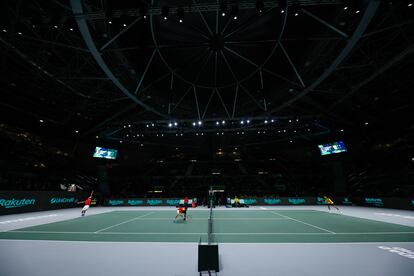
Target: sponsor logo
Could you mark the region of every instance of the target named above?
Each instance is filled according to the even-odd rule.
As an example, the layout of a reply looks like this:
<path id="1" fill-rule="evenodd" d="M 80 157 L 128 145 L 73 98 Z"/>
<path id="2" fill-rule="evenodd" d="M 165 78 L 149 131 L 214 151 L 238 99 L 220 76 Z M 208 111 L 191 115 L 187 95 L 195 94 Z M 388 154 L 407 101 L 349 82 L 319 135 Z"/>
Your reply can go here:
<path id="1" fill-rule="evenodd" d="M 128 205 L 135 206 L 139 205 L 143 205 L 144 201 L 143 203 L 143 200 L 128 200 Z"/>
<path id="2" fill-rule="evenodd" d="M 162 204 L 162 200 L 147 200 L 147 204 L 152 206 L 156 205 L 160 205 Z"/>
<path id="3" fill-rule="evenodd" d="M 243 203 L 249 205 L 256 204 L 257 200 L 255 199 L 243 199 Z"/>
<path id="4" fill-rule="evenodd" d="M 323 198 L 321 197 L 317 197 L 317 204 L 320 205 L 326 205 L 327 204 Z"/>
<path id="5" fill-rule="evenodd" d="M 381 198 L 365 198 L 365 202 L 370 205 L 377 206 L 383 206 L 383 202 Z"/>
<path id="6" fill-rule="evenodd" d="M 288 202 L 291 204 L 295 205 L 304 204 L 306 203 L 305 199 L 301 198 L 288 198 Z"/>
<path id="7" fill-rule="evenodd" d="M 277 205 L 282 203 L 281 199 L 271 198 L 265 198 L 264 201 L 265 204 L 272 205 Z"/>
<path id="8" fill-rule="evenodd" d="M 29 206 L 34 205 L 36 201 L 35 199 L 25 199 L 27 198 L 21 199 L 17 199 L 13 198 L 11 199 L 0 199 L 0 206 L 1 206 L 7 209 L 12 208 L 17 208 Z"/>
<path id="9" fill-rule="evenodd" d="M 58 204 L 73 203 L 75 202 L 75 198 L 74 197 L 68 198 L 57 198 L 53 197 L 52 199 L 51 197 L 50 203 L 53 204 Z"/>
<path id="10" fill-rule="evenodd" d="M 343 202 L 341 203 L 350 205 L 353 203 L 347 198 L 349 197 L 344 197 Z"/>
<path id="11" fill-rule="evenodd" d="M 171 206 L 176 206 L 180 204 L 180 200 L 178 199 L 174 199 L 170 200 L 166 200 L 166 203 Z"/>
<path id="12" fill-rule="evenodd" d="M 108 203 L 108 205 L 115 206 L 122 205 L 124 204 L 124 200 L 109 200 Z"/>
<path id="13" fill-rule="evenodd" d="M 407 258 L 414 259 L 414 252 L 408 249 L 403 248 L 399 247 L 392 247 L 384 246 L 380 246 L 377 248 L 384 250 L 385 250 L 391 253 L 394 253 Z"/>

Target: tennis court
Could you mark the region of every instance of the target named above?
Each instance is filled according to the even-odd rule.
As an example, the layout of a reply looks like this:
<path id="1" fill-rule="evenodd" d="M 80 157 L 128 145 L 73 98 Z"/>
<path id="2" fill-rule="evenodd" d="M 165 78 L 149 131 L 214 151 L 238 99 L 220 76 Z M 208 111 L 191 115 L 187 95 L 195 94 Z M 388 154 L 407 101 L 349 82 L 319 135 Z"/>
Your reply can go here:
<path id="1" fill-rule="evenodd" d="M 213 242 L 222 243 L 335 243 L 368 242 L 414 242 L 414 227 L 407 226 L 331 213 L 313 210 L 233 210 L 219 209 L 212 212 L 212 234 Z M 178 221 L 174 223 L 175 210 L 141 210 L 139 211 L 114 211 L 52 223 L 39 225 L 0 233 L 0 239 L 39 240 L 86 241 L 133 242 L 207 242 L 209 210 L 196 210 L 190 211 L 188 221 Z"/>

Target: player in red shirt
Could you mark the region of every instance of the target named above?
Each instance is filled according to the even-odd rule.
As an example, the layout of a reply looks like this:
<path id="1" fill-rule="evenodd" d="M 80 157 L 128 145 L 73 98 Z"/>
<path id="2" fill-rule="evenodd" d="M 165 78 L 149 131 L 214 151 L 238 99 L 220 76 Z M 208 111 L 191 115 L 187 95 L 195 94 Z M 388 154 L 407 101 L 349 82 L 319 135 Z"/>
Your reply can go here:
<path id="1" fill-rule="evenodd" d="M 93 190 L 90 195 L 85 201 L 79 202 L 77 203 L 84 203 L 84 207 L 83 207 L 81 212 L 81 216 L 84 216 L 87 210 L 89 209 L 91 202 L 93 194 Z"/>
<path id="2" fill-rule="evenodd" d="M 177 214 L 174 220 L 174 222 L 175 222 L 178 216 L 182 217 L 185 222 L 186 220 L 187 207 L 186 206 L 184 207 L 179 207 L 177 210 Z"/>

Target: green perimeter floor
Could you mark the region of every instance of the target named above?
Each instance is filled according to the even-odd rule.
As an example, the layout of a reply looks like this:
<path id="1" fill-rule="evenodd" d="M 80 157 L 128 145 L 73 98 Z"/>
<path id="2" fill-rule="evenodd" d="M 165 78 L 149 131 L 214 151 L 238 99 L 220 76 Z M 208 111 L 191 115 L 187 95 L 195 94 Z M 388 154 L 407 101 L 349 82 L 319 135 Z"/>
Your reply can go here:
<path id="1" fill-rule="evenodd" d="M 215 210 L 212 215 L 213 233 L 213 241 L 220 243 L 317 243 L 360 242 L 414 242 L 414 227 L 405 226 L 336 214 L 314 211 L 228 210 Z M 192 242 L 207 241 L 208 222 L 209 210 L 189 210 L 189 220 L 185 222 L 181 220 L 174 223 L 175 210 L 167 211 L 147 211 L 116 211 L 83 217 L 5 232 L 0 232 L 0 239 L 43 240 L 88 241 L 131 242 Z"/>

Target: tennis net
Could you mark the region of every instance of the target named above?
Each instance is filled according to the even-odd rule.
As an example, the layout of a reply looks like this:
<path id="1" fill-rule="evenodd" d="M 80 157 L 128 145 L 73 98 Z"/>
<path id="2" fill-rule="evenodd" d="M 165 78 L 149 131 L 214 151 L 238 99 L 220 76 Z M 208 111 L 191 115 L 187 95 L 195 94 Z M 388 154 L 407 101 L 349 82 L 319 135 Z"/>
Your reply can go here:
<path id="1" fill-rule="evenodd" d="M 208 244 L 211 244 L 212 242 L 212 205 L 210 205 L 210 210 L 208 220 Z"/>

